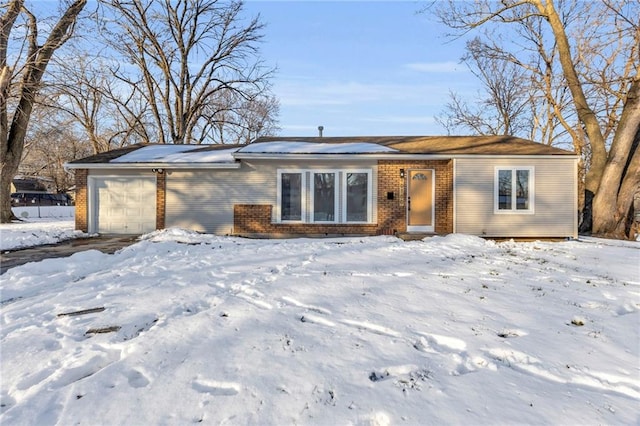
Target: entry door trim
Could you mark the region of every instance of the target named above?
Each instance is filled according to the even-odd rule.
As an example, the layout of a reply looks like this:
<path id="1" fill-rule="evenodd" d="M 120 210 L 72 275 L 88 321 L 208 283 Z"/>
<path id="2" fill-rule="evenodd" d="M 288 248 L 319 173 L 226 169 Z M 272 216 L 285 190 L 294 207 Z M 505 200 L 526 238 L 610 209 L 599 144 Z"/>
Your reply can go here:
<path id="1" fill-rule="evenodd" d="M 407 176 L 407 191 L 406 210 L 407 232 L 434 232 L 435 228 L 435 169 L 409 169 Z M 411 189 L 412 181 L 412 177 L 419 172 L 426 172 L 430 174 L 431 182 L 431 222 L 430 220 L 431 225 L 411 225 L 410 218 L 411 198 L 412 194 Z"/>

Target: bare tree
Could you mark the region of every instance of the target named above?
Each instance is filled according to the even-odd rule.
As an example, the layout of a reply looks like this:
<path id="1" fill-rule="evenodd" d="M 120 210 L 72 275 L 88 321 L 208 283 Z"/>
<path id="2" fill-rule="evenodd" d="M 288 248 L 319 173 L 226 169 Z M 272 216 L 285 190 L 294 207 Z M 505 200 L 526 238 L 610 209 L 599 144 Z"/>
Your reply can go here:
<path id="1" fill-rule="evenodd" d="M 119 80 L 140 93 L 147 102 L 159 143 L 189 143 L 220 142 L 208 139 L 207 108 L 222 99 L 221 93 L 231 91 L 235 95 L 230 98 L 248 100 L 266 92 L 268 79 L 272 71 L 264 68 L 258 57 L 258 47 L 263 26 L 256 17 L 245 22 L 241 16 L 242 1 L 223 2 L 216 0 L 104 0 L 114 15 L 113 25 L 106 34 L 113 48 L 135 67 L 122 67 L 113 70 Z M 227 105 L 226 109 L 235 108 Z"/>
<path id="2" fill-rule="evenodd" d="M 69 49 L 68 45 L 65 54 L 78 59 L 70 61 L 65 57 L 54 61 L 50 82 L 42 92 L 46 106 L 61 111 L 71 119 L 70 124 L 82 130 L 94 154 L 107 151 L 132 143 L 151 140 L 147 130 L 153 128 L 144 121 L 148 111 L 146 103 L 138 90 L 127 86 L 125 91 L 119 86 L 118 81 L 110 71 L 110 65 L 114 63 L 107 51 L 100 51 L 96 54 L 85 51 L 86 47 L 81 42 Z"/>
<path id="3" fill-rule="evenodd" d="M 56 61 L 52 71 L 55 75 L 51 82 L 41 93 L 47 97 L 42 101 L 50 108 L 55 108 L 63 112 L 70 117 L 72 123 L 78 126 L 82 129 L 94 153 L 109 151 L 109 139 L 102 128 L 105 124 L 106 109 L 104 92 L 105 88 L 109 83 L 105 74 L 100 72 L 99 68 L 92 65 L 92 60 L 84 51 L 72 50 L 76 57 L 75 61 L 62 60 Z"/>
<path id="4" fill-rule="evenodd" d="M 92 154 L 92 148 L 83 136 L 83 132 L 78 132 L 73 124 L 73 119 L 56 108 L 50 108 L 39 103 L 33 110 L 31 124 L 27 133 L 20 169 L 20 175 L 35 177 L 44 177 L 53 182 L 56 192 L 68 191 L 74 184 L 74 176 L 64 169 L 64 163 L 79 158 L 87 156 Z"/>
<path id="5" fill-rule="evenodd" d="M 15 218 L 11 210 L 10 185 L 21 161 L 25 138 L 32 110 L 45 70 L 55 51 L 65 43 L 73 33 L 74 25 L 78 16 L 86 4 L 86 0 L 76 0 L 66 5 L 63 14 L 53 26 L 44 41 L 39 38 L 37 17 L 25 6 L 24 0 L 10 0 L 0 19 L 0 223 L 7 223 Z M 9 52 L 12 31 L 21 16 L 25 18 L 25 35 L 17 39 L 21 47 L 12 48 L 12 52 L 16 52 L 12 65 L 8 64 Z M 9 99 L 15 93 L 15 102 L 10 102 Z M 13 112 L 9 112 L 12 106 Z"/>
<path id="6" fill-rule="evenodd" d="M 638 126 L 637 117 L 640 113 L 635 95 L 638 78 L 638 53 L 640 4 L 631 0 L 608 0 L 600 3 L 580 2 L 555 2 L 551 0 L 519 0 L 460 2 L 450 0 L 436 11 L 440 19 L 458 34 L 493 24 L 519 28 L 519 42 L 538 50 L 540 58 L 550 64 L 557 62 L 559 69 L 549 68 L 548 78 L 560 76 L 571 97 L 571 106 L 579 125 L 571 125 L 553 92 L 547 92 L 547 102 L 572 137 L 577 152 L 588 151 L 587 171 L 585 181 L 587 208 L 587 220 L 583 222 L 588 224 L 590 199 L 593 199 L 593 233 L 621 237 L 628 233 L 633 197 L 628 194 L 637 190 L 636 146 L 634 139 Z M 555 59 L 543 57 L 539 40 L 547 36 L 553 44 Z M 578 17 L 583 23 L 578 32 L 568 24 Z M 598 94 L 610 95 L 599 98 Z M 607 151 L 609 140 L 612 147 Z M 499 48 L 503 54 L 507 49 Z M 631 188 L 626 192 L 622 188 Z"/>
<path id="7" fill-rule="evenodd" d="M 255 98 L 246 99 L 239 97 L 232 91 L 223 91 L 215 103 L 210 103 L 205 109 L 205 114 L 207 127 L 201 130 L 212 134 L 211 138 L 221 143 L 249 143 L 259 136 L 274 135 L 279 130 L 276 118 L 279 112 L 279 102 L 275 97 L 261 95 Z"/>
<path id="8" fill-rule="evenodd" d="M 238 125 L 231 128 L 232 131 L 236 131 L 236 140 L 241 143 L 249 143 L 260 136 L 275 135 L 280 129 L 278 125 L 277 118 L 279 114 L 280 104 L 277 98 L 273 96 L 262 96 L 256 99 L 245 100 L 240 106 L 238 117 Z"/>
<path id="9" fill-rule="evenodd" d="M 497 59 L 490 53 L 494 52 L 477 37 L 466 44 L 467 53 L 462 59 L 467 65 L 473 74 L 483 83 L 486 94 L 480 93 L 478 99 L 472 106 L 454 92 L 450 92 L 450 101 L 445 105 L 445 110 L 441 116 L 436 118 L 450 133 L 460 129 L 481 135 L 499 134 L 510 135 L 532 134 L 533 123 L 527 110 L 530 104 L 529 93 L 526 74 L 522 68 L 510 62 Z"/>

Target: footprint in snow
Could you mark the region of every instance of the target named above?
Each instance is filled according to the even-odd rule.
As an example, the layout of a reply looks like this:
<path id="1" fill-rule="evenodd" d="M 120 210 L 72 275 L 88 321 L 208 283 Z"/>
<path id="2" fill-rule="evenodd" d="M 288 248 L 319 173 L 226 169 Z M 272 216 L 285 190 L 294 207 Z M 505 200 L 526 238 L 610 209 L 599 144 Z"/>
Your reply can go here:
<path id="1" fill-rule="evenodd" d="M 458 338 L 428 333 L 418 332 L 421 336 L 414 346 L 416 349 L 428 352 L 430 348 L 439 352 L 458 352 L 466 350 L 466 342 Z"/>
<path id="2" fill-rule="evenodd" d="M 132 370 L 127 376 L 129 385 L 134 388 L 139 388 L 146 387 L 150 382 L 148 378 L 141 372 L 136 370 Z"/>
<path id="3" fill-rule="evenodd" d="M 528 333 L 522 330 L 516 329 L 504 329 L 497 333 L 497 337 L 498 336 L 502 338 L 511 338 L 515 337 L 526 336 Z"/>
<path id="4" fill-rule="evenodd" d="M 305 314 L 300 316 L 300 321 L 302 322 L 306 322 L 331 327 L 335 327 L 336 324 L 333 322 L 324 318 L 313 315 L 307 314 Z"/>
<path id="5" fill-rule="evenodd" d="M 238 294 L 237 297 L 242 299 L 256 306 L 264 309 L 269 310 L 273 309 L 273 306 L 269 303 L 261 300 L 255 299 L 252 297 L 248 295 L 242 294 Z"/>
<path id="6" fill-rule="evenodd" d="M 416 350 L 426 353 L 440 353 L 449 357 L 452 364 L 450 374 L 454 376 L 458 376 L 474 372 L 485 368 L 495 370 L 495 365 L 480 356 L 470 356 L 466 351 L 466 343 L 459 339 L 451 337 L 433 334 L 421 333 L 423 335 L 412 345 Z"/>
<path id="7" fill-rule="evenodd" d="M 456 367 L 450 372 L 451 375 L 456 376 L 464 375 L 478 371 L 480 369 L 488 369 L 495 372 L 497 369 L 496 365 L 479 356 L 472 357 L 464 353 L 461 354 L 452 354 L 452 360 L 456 363 Z"/>
<path id="8" fill-rule="evenodd" d="M 371 323 L 367 322 L 348 320 L 341 320 L 341 323 L 351 326 L 355 327 L 362 330 L 366 330 L 374 333 L 391 337 L 401 337 L 401 334 L 393 330 L 386 327 Z"/>
<path id="9" fill-rule="evenodd" d="M 632 302 L 628 302 L 618 307 L 616 311 L 617 315 L 620 316 L 625 315 L 636 312 L 640 310 L 640 304 Z"/>
<path id="10" fill-rule="evenodd" d="M 393 379 L 394 386 L 398 387 L 404 392 L 410 389 L 415 390 L 421 390 L 421 383 L 426 381 L 431 378 L 432 372 L 429 370 L 424 368 L 420 368 L 413 365 L 401 365 L 397 366 L 391 366 L 375 371 L 370 372 L 368 377 L 371 382 L 378 382 Z"/>
<path id="11" fill-rule="evenodd" d="M 208 380 L 201 379 L 197 379 L 193 381 L 192 386 L 193 389 L 201 393 L 207 393 L 212 395 L 223 396 L 232 396 L 238 394 L 240 391 L 240 384 L 233 382 L 227 382 Z"/>
<path id="12" fill-rule="evenodd" d="M 287 296 L 283 296 L 282 299 L 283 300 L 288 303 L 298 307 L 304 308 L 318 313 L 330 315 L 333 313 L 329 310 L 318 306 L 306 304 Z"/>

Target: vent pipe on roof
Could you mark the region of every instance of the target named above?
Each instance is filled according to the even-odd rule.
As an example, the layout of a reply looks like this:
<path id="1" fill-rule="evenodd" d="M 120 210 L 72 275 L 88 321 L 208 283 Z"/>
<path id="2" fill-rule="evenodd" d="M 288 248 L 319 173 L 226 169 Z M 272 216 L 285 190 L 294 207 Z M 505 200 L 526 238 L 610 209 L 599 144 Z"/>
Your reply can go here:
<path id="1" fill-rule="evenodd" d="M 323 133 L 324 127 L 322 126 L 318 126 L 319 136 L 320 137 L 324 136 L 323 135 Z"/>

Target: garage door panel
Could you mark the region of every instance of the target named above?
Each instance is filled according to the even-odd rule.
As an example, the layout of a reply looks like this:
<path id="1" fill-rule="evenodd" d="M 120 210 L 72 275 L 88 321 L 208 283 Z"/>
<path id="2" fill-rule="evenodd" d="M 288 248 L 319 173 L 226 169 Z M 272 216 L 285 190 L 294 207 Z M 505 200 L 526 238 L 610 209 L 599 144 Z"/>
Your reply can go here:
<path id="1" fill-rule="evenodd" d="M 95 228 L 99 233 L 122 234 L 141 234 L 155 230 L 155 222 L 156 204 L 155 200 L 156 186 L 155 177 L 129 176 L 125 177 L 94 177 L 95 186 L 95 202 L 97 214 Z"/>

